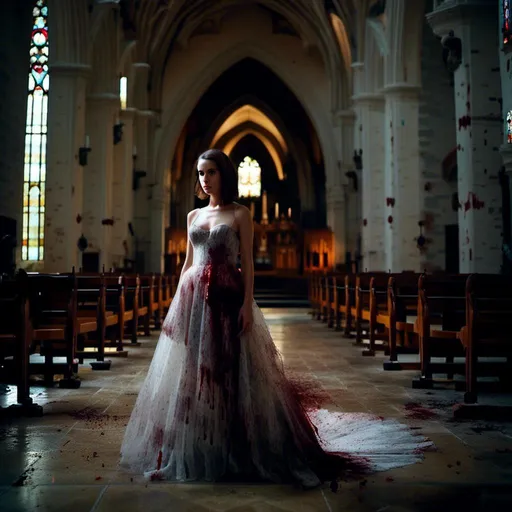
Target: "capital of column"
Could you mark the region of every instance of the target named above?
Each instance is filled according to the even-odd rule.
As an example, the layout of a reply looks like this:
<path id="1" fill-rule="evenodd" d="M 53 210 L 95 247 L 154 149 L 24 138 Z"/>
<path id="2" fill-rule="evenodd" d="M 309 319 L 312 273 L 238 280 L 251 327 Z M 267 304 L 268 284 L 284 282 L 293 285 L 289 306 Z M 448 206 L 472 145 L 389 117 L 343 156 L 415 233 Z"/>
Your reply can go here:
<path id="1" fill-rule="evenodd" d="M 378 93 L 361 93 L 356 95 L 352 96 L 352 100 L 355 104 L 360 105 L 377 105 L 375 106 L 382 105 L 385 101 L 385 95 Z"/>
<path id="2" fill-rule="evenodd" d="M 341 109 L 333 112 L 333 118 L 335 126 L 351 125 L 356 121 L 357 116 L 354 110 L 350 109 Z"/>
<path id="3" fill-rule="evenodd" d="M 507 173 L 512 173 L 512 144 L 504 144 L 500 146 L 499 150 L 502 157 L 504 166 Z"/>
<path id="4" fill-rule="evenodd" d="M 133 120 L 136 114 L 137 110 L 135 108 L 127 107 L 129 108 L 121 109 L 120 114 L 121 119 L 123 119 L 129 121 Z"/>
<path id="5" fill-rule="evenodd" d="M 93 104 L 111 106 L 115 107 L 120 105 L 120 99 L 119 95 L 112 93 L 97 93 L 93 94 L 87 96 L 87 102 Z"/>
<path id="6" fill-rule="evenodd" d="M 149 109 L 143 110 L 135 109 L 135 112 L 137 116 L 147 118 L 149 119 L 156 118 L 158 113 L 152 110 L 147 110 Z"/>
<path id="7" fill-rule="evenodd" d="M 421 92 L 421 88 L 420 86 L 407 83 L 395 83 L 386 85 L 383 90 L 384 95 L 388 97 L 391 96 L 396 96 L 406 98 L 417 98 Z"/>
<path id="8" fill-rule="evenodd" d="M 87 78 L 91 71 L 91 66 L 86 64 L 74 63 L 58 62 L 49 66 L 49 71 L 52 77 L 57 76 L 78 77 Z"/>
<path id="9" fill-rule="evenodd" d="M 151 68 L 150 64 L 142 62 L 137 62 L 132 64 L 133 69 L 148 70 Z"/>
<path id="10" fill-rule="evenodd" d="M 493 0 L 437 0 L 434 4 L 434 10 L 425 16 L 433 31 L 438 37 L 442 37 L 448 34 L 452 30 L 462 23 L 466 23 L 471 20 L 477 22 L 483 18 L 490 18 L 495 19 L 497 14 L 496 9 L 496 2 Z"/>

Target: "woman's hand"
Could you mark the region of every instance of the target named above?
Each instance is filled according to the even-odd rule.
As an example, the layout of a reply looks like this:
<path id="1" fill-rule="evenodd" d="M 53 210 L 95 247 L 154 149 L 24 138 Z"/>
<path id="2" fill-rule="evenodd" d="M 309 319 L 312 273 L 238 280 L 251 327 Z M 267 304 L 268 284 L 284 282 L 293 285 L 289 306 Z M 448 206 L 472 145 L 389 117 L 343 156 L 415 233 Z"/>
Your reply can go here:
<path id="1" fill-rule="evenodd" d="M 253 323 L 253 319 L 252 304 L 251 302 L 244 302 L 239 314 L 238 320 L 241 330 L 239 334 L 241 334 L 249 332 L 251 328 Z"/>

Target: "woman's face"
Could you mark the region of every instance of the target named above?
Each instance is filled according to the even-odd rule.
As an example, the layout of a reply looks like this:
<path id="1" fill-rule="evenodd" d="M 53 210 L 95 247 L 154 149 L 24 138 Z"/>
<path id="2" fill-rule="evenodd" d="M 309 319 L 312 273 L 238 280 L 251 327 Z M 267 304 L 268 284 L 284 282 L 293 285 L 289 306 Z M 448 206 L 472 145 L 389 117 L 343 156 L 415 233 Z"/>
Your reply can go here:
<path id="1" fill-rule="evenodd" d="M 221 178 L 220 173 L 215 162 L 210 160 L 201 160 L 198 161 L 197 170 L 200 184 L 204 192 L 208 195 L 216 197 L 220 196 L 221 188 Z"/>

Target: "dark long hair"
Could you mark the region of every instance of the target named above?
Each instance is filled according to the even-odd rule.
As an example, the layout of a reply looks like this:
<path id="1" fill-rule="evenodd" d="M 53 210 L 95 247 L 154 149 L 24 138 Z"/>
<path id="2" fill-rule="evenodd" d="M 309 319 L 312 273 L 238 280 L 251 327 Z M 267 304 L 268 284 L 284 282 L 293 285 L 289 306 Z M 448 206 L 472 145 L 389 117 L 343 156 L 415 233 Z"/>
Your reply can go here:
<path id="1" fill-rule="evenodd" d="M 199 177 L 197 167 L 199 160 L 207 160 L 215 162 L 221 178 L 221 196 L 222 204 L 227 205 L 232 203 L 238 196 L 238 174 L 230 158 L 223 152 L 217 149 L 209 149 L 199 156 L 195 164 L 196 179 L 195 188 L 195 195 L 201 199 L 205 199 L 209 196 L 203 190 L 199 181 Z"/>

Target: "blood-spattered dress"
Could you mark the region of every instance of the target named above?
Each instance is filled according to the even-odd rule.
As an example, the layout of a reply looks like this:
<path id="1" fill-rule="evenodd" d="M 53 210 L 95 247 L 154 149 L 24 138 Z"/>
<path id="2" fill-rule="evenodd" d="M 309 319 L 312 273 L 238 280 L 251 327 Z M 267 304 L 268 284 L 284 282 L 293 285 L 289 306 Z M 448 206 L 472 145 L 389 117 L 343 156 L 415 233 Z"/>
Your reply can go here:
<path id="1" fill-rule="evenodd" d="M 280 355 L 272 339 L 261 311 L 253 301 L 254 324 L 250 332 L 239 336 L 238 316 L 243 298 L 243 282 L 236 265 L 239 248 L 239 237 L 233 226 L 222 223 L 208 230 L 193 224 L 188 231 L 194 250 L 194 264 L 183 274 L 165 321 L 148 373 L 142 386 L 126 430 L 121 450 L 121 466 L 153 479 L 174 481 L 248 479 L 298 483 L 305 487 L 314 487 L 322 481 L 332 479 L 346 471 L 378 471 L 415 463 L 423 457 L 421 452 L 432 443 L 415 434 L 405 425 L 368 414 L 339 413 L 313 406 L 307 390 L 286 375 Z"/>

